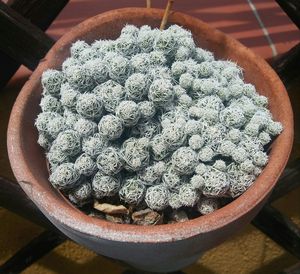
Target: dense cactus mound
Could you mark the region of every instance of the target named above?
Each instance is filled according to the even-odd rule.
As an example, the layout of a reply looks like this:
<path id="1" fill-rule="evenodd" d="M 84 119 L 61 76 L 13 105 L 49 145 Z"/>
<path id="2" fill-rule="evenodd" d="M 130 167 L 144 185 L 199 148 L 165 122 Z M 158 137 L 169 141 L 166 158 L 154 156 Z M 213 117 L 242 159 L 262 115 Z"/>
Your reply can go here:
<path id="1" fill-rule="evenodd" d="M 77 41 L 71 46 L 70 55 L 63 63 L 61 71 L 52 69 L 45 71 L 42 76 L 43 95 L 40 104 L 42 111 L 37 118 L 35 124 L 39 132 L 38 142 L 46 151 L 50 173 L 50 182 L 67 196 L 71 202 L 80 207 L 95 201 L 116 204 L 121 203 L 132 210 L 149 208 L 159 212 L 193 208 L 199 214 L 208 214 L 219 208 L 223 199 L 237 197 L 249 188 L 268 161 L 266 147 L 282 130 L 281 124 L 273 120 L 270 112 L 267 107 L 268 102 L 267 98 L 258 94 L 254 86 L 243 81 L 242 69 L 235 63 L 225 60 L 215 60 L 212 53 L 196 46 L 190 32 L 176 25 L 162 31 L 145 26 L 138 28 L 132 25 L 126 25 L 122 30 L 119 38 L 115 40 L 98 40 L 90 45 L 83 41 Z"/>

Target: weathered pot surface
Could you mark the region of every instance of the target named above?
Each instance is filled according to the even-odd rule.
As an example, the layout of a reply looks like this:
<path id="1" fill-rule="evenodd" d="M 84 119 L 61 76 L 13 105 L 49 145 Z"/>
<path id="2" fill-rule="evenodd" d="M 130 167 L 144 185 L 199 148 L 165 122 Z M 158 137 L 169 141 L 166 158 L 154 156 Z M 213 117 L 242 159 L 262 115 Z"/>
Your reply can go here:
<path id="1" fill-rule="evenodd" d="M 12 110 L 8 132 L 8 149 L 11 165 L 18 182 L 28 195 L 53 224 L 69 237 L 75 241 L 103 255 L 124 261 L 141 269 L 152 271 L 173 271 L 188 265 L 195 261 L 200 254 L 220 243 L 248 223 L 257 213 L 265 202 L 287 162 L 292 145 L 293 137 L 293 115 L 287 92 L 278 77 L 266 62 L 235 40 L 216 30 L 198 19 L 176 12 L 172 13 L 169 18 L 169 23 L 176 23 L 192 31 L 196 44 L 213 52 L 217 58 L 229 59 L 238 63 L 244 70 L 246 81 L 255 85 L 259 92 L 269 98 L 269 107 L 275 119 L 283 124 L 284 128 L 282 134 L 273 142 L 268 165 L 250 189 L 234 201 L 214 213 L 181 223 L 160 225 L 149 227 L 110 223 L 105 221 L 87 216 L 68 202 L 49 182 L 44 152 L 37 143 L 38 134 L 34 126 L 34 121 L 40 111 L 39 104 L 41 93 L 40 77 L 43 71 L 48 68 L 60 68 L 63 61 L 69 54 L 69 50 L 71 43 L 79 39 L 91 42 L 96 39 L 113 39 L 117 38 L 122 27 L 127 23 L 139 26 L 147 24 L 158 28 L 164 11 L 154 9 L 128 8 L 106 12 L 83 22 L 64 35 L 53 47 L 32 75 L 21 91 Z"/>

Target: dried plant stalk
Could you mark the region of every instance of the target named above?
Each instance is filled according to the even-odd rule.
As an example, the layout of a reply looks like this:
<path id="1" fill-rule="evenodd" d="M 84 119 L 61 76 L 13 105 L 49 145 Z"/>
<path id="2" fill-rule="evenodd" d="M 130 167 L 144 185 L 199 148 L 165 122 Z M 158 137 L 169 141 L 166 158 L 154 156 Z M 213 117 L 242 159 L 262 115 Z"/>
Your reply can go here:
<path id="1" fill-rule="evenodd" d="M 147 8 L 151 8 L 151 0 L 146 0 L 146 6 Z"/>
<path id="2" fill-rule="evenodd" d="M 165 27 L 166 23 L 167 23 L 170 12 L 171 9 L 174 2 L 174 0 L 168 0 L 167 6 L 166 6 L 162 21 L 161 20 L 160 30 L 163 30 Z"/>

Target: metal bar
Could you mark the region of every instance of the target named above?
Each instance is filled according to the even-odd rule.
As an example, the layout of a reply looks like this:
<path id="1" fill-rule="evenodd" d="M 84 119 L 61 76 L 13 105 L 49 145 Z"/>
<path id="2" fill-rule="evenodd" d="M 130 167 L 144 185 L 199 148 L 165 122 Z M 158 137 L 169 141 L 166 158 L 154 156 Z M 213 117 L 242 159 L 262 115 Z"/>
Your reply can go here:
<path id="1" fill-rule="evenodd" d="M 12 0 L 7 2 L 9 7 L 27 19 L 33 24 L 42 30 L 46 30 L 68 2 L 68 0 Z M 5 86 L 21 65 L 20 60 L 16 60 L 6 54 L 0 50 L 0 90 Z"/>
<path id="2" fill-rule="evenodd" d="M 30 22 L 38 27 L 44 31 L 48 28 L 57 16 L 66 5 L 70 1 L 66 0 L 11 0 L 6 4 L 12 9 L 16 11 L 25 18 L 27 18 Z"/>
<path id="3" fill-rule="evenodd" d="M 27 20 L 6 5 L 2 2 L 0 2 L 0 28 L 1 38 L 0 49 L 5 53 L 14 59 L 19 61 L 27 67 L 32 70 L 36 67 L 40 59 L 44 57 L 44 56 L 54 43 L 54 41 L 42 31 L 37 27 L 33 25 Z"/>
<path id="4" fill-rule="evenodd" d="M 299 259 L 300 259 L 300 230 L 298 226 L 291 221 L 288 217 L 283 215 L 280 211 L 269 205 L 266 205 L 259 213 L 252 222 L 255 227 L 260 230 L 275 242 L 285 249 L 290 253 Z"/>
<path id="5" fill-rule="evenodd" d="M 293 81 L 299 77 L 300 73 L 300 65 L 299 67 L 300 59 L 300 43 L 299 43 L 284 54 L 277 58 L 272 62 L 272 66 L 279 76 L 286 87 L 288 88 Z"/>
<path id="6" fill-rule="evenodd" d="M 276 1 L 293 22 L 300 30 L 300 1 L 298 0 L 276 0 Z"/>
<path id="7" fill-rule="evenodd" d="M 41 212 L 31 200 L 27 196 L 21 188 L 18 183 L 10 181 L 10 180 L 0 177 L 0 206 L 1 206 L 33 222 L 34 223 L 49 229 L 57 231 L 57 230 L 52 224 Z"/>
<path id="8" fill-rule="evenodd" d="M 299 274 L 300 272 L 300 263 L 298 263 L 286 269 L 279 273 L 282 274 Z"/>
<path id="9" fill-rule="evenodd" d="M 26 269 L 29 266 L 47 254 L 66 240 L 65 236 L 61 234 L 54 231 L 45 231 L 37 237 L 32 240 L 31 242 L 21 249 L 12 257 L 1 266 L 0 267 L 0 274 L 14 274 L 19 273 Z"/>
<path id="10" fill-rule="evenodd" d="M 155 274 L 154 272 L 150 272 L 138 270 L 128 269 L 129 270 L 125 270 L 122 274 Z M 175 271 L 177 272 L 160 273 L 163 274 L 185 274 L 184 272 L 180 271 Z"/>
<path id="11" fill-rule="evenodd" d="M 276 186 L 273 191 L 269 200 L 270 203 L 284 196 L 293 190 L 300 186 L 300 158 L 292 162 L 285 170 Z"/>

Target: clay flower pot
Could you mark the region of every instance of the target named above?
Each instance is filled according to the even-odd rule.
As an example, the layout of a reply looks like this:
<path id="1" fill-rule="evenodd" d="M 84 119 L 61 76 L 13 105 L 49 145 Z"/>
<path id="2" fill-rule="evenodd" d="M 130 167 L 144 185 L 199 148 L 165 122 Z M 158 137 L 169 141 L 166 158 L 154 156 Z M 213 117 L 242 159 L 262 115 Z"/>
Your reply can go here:
<path id="1" fill-rule="evenodd" d="M 64 198 L 48 181 L 48 174 L 44 152 L 37 143 L 38 133 L 34 126 L 34 121 L 40 111 L 39 104 L 41 96 L 41 85 L 40 80 L 42 72 L 48 68 L 60 69 L 62 63 L 68 56 L 71 43 L 79 39 L 91 42 L 96 39 L 113 39 L 117 38 L 123 26 L 127 23 L 139 26 L 146 24 L 158 28 L 164 11 L 155 9 L 128 8 L 108 12 L 96 16 L 83 22 L 64 35 L 53 47 L 32 75 L 21 91 L 12 110 L 8 132 L 8 150 L 12 168 L 17 179 L 24 190 L 31 199 L 54 225 L 70 238 L 100 254 L 126 262 L 140 269 L 151 271 L 170 271 L 177 270 L 196 261 L 200 254 L 222 242 L 251 221 L 266 201 L 287 162 L 292 145 L 293 137 L 293 114 L 287 93 L 279 78 L 266 62 L 235 40 L 216 30 L 199 20 L 178 12 L 172 13 L 169 19 L 169 23 L 176 23 L 191 31 L 196 43 L 200 46 L 214 52 L 216 58 L 229 59 L 238 63 L 244 70 L 246 81 L 254 84 L 259 92 L 269 98 L 269 107 L 275 119 L 283 124 L 284 129 L 280 136 L 273 142 L 268 164 L 251 188 L 231 203 L 211 214 L 181 223 L 160 225 L 148 227 L 112 223 L 85 215 Z"/>

